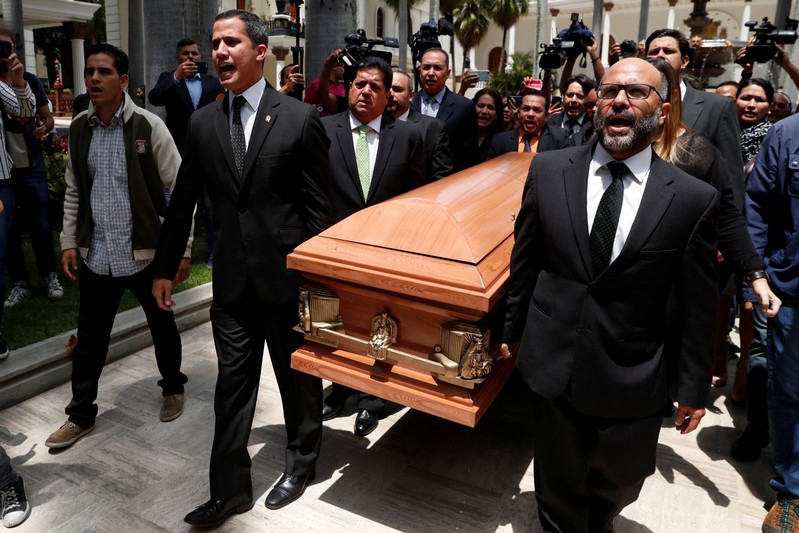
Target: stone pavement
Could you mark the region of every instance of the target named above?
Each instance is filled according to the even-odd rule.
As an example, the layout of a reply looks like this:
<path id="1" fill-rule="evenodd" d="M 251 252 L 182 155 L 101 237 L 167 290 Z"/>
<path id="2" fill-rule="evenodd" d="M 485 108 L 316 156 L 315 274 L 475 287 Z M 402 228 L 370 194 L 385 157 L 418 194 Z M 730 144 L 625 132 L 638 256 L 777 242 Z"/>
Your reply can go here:
<path id="1" fill-rule="evenodd" d="M 355 405 L 348 404 L 343 416 L 327 423 L 316 480 L 300 500 L 276 512 L 263 506 L 266 492 L 282 472 L 284 436 L 278 395 L 267 358 L 264 367 L 259 405 L 250 441 L 257 505 L 248 513 L 231 518 L 218 530 L 228 532 L 356 532 L 541 531 L 535 513 L 529 396 L 525 387 L 513 379 L 475 430 L 398 406 L 389 406 L 377 430 L 366 439 L 353 436 Z M 172 423 L 158 422 L 160 399 L 152 346 L 108 365 L 100 381 L 99 414 L 95 430 L 71 448 L 53 453 L 42 445 L 47 436 L 65 421 L 63 410 L 71 394 L 67 383 L 0 412 L 0 442 L 25 480 L 34 511 L 18 532 L 191 532 L 181 518 L 208 498 L 207 465 L 213 430 L 212 399 L 217 366 L 208 322 L 184 333 L 184 371 L 188 376 L 186 412 Z M 728 387 L 713 391 L 709 413 L 696 433 L 682 437 L 664 420 L 658 452 L 658 471 L 647 480 L 639 500 L 625 510 L 616 523 L 616 532 L 757 532 L 773 496 L 767 484 L 772 472 L 768 459 L 770 446 L 762 458 L 751 464 L 736 463 L 727 452 L 745 422 L 745 410 L 727 400 Z"/>

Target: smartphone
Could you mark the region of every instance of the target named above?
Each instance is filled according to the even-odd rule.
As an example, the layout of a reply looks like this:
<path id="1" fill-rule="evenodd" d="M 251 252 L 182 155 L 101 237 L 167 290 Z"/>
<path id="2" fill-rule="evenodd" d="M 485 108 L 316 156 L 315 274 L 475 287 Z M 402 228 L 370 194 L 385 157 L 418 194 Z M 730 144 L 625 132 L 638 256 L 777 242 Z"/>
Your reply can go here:
<path id="1" fill-rule="evenodd" d="M 560 96 L 552 96 L 551 101 L 551 106 L 560 105 L 562 102 L 562 97 Z"/>
<path id="2" fill-rule="evenodd" d="M 472 70 L 471 72 L 478 75 L 478 81 L 482 82 L 486 82 L 489 81 L 490 74 L 488 70 Z"/>
<path id="3" fill-rule="evenodd" d="M 203 61 L 200 61 L 195 63 L 197 67 L 197 72 L 200 73 L 204 74 L 208 72 L 208 66 L 207 62 Z"/>

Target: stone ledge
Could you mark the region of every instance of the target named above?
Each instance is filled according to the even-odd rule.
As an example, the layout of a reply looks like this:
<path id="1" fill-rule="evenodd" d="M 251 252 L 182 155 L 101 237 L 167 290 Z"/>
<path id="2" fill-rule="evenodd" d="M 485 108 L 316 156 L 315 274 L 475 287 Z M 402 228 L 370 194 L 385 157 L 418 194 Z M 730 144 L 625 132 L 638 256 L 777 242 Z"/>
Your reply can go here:
<path id="1" fill-rule="evenodd" d="M 0 409 L 4 409 L 49 389 L 67 382 L 71 379 L 71 359 L 66 357 L 66 349 L 70 336 L 76 334 L 75 329 L 14 351 L 9 356 L 7 360 L 0 362 Z M 133 309 L 117 314 L 112 332 L 108 355 L 106 363 L 115 361 L 150 345 L 152 341 L 143 311 L 138 307 Z M 174 295 L 176 320 L 179 331 L 184 331 L 208 321 L 212 294 L 211 282 Z"/>

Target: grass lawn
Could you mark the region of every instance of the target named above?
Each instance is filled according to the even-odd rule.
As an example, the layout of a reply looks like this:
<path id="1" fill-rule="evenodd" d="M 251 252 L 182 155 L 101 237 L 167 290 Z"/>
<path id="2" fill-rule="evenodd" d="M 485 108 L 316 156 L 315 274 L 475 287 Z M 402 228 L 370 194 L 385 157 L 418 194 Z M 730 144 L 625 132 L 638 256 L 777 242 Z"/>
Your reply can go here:
<path id="1" fill-rule="evenodd" d="M 58 274 L 64 289 L 64 298 L 60 301 L 51 301 L 47 299 L 42 279 L 37 275 L 34 259 L 27 232 L 23 232 L 23 241 L 32 294 L 25 302 L 13 308 L 4 309 L 2 324 L 3 338 L 12 350 L 21 348 L 77 327 L 79 295 L 79 281 L 72 282 L 65 277 L 60 265 L 60 247 L 55 245 Z M 205 233 L 200 216 L 195 225 L 195 238 L 192 250 L 191 274 L 188 280 L 178 287 L 175 292 L 179 292 L 211 281 L 211 270 L 206 265 L 207 251 Z M 119 312 L 131 309 L 139 306 L 138 301 L 130 292 L 126 290 L 119 308 Z M 54 242 L 58 242 L 58 230 L 54 234 Z M 7 294 L 11 287 L 7 284 Z"/>

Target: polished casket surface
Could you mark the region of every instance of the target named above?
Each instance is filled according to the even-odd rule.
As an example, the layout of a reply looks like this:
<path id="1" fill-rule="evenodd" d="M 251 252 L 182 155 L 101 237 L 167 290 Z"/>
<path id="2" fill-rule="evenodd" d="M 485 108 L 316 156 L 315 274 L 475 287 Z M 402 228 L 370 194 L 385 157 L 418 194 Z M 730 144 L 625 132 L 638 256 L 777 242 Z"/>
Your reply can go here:
<path id="1" fill-rule="evenodd" d="M 512 360 L 489 361 L 497 346 L 489 344 L 491 325 L 502 319 L 497 307 L 505 298 L 513 239 L 513 224 L 532 157 L 528 154 L 508 154 L 356 213 L 296 248 L 288 258 L 288 267 L 300 270 L 312 285 L 338 297 L 338 320 L 329 328 L 310 327 L 306 338 L 314 339 L 292 355 L 292 367 L 465 425 L 474 426 L 514 370 Z M 464 362 L 465 355 L 443 357 L 438 346 L 448 345 L 441 328 L 483 331 L 477 352 L 485 348 L 486 357 L 477 356 L 488 374 L 473 380 L 453 375 Z M 380 344 L 376 338 L 390 337 L 393 343 Z M 306 323 L 316 319 L 306 310 Z M 377 330 L 389 334 L 375 336 Z"/>

